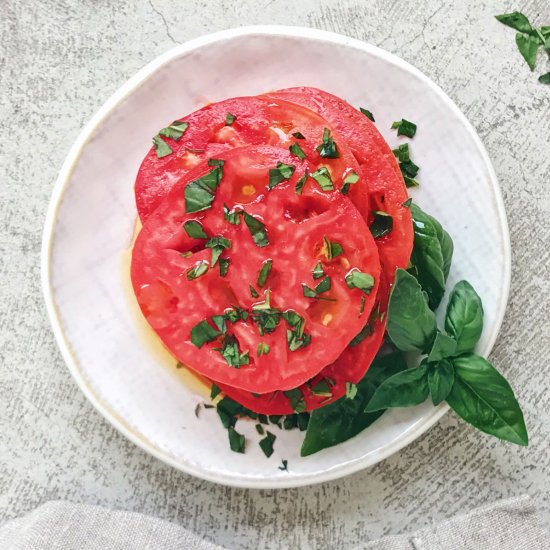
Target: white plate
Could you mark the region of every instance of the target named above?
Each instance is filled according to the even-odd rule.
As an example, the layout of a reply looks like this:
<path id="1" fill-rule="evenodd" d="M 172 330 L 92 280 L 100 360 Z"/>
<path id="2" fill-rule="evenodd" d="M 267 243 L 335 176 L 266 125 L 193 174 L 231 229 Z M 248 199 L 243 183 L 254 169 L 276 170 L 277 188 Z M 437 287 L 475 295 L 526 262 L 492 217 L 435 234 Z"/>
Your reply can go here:
<path id="1" fill-rule="evenodd" d="M 302 433 L 277 431 L 276 452 L 267 460 L 257 446 L 253 423 L 240 422 L 240 429 L 250 438 L 246 455 L 229 451 L 227 437 L 214 410 L 204 410 L 197 420 L 194 407 L 205 395 L 175 365 L 175 361 L 151 338 L 129 291 L 127 258 L 136 216 L 132 186 L 139 165 L 158 129 L 207 102 L 297 85 L 317 86 L 373 111 L 379 128 L 391 144 L 398 142 L 390 122 L 404 117 L 418 123 L 420 129 L 412 142 L 413 159 L 421 166 L 421 188 L 412 192 L 415 200 L 443 223 L 454 239 L 455 251 L 449 286 L 462 278 L 469 279 L 482 297 L 485 310 L 485 329 L 477 351 L 488 354 L 496 338 L 503 316 L 509 291 L 510 249 L 506 218 L 495 174 L 482 144 L 463 114 L 431 80 L 402 60 L 378 48 L 350 38 L 317 30 L 291 27 L 251 27 L 219 32 L 176 47 L 146 66 L 109 99 L 82 132 L 69 153 L 56 184 L 47 218 L 42 249 L 43 289 L 55 336 L 70 370 L 85 395 L 113 425 L 137 445 L 167 463 L 190 474 L 224 484 L 245 487 L 278 488 L 310 484 L 340 477 L 379 462 L 417 438 L 438 420 L 448 408 L 425 406 L 385 414 L 377 423 L 350 441 L 306 458 L 298 457 Z M 289 472 L 278 470 L 282 458 L 288 460 Z"/>

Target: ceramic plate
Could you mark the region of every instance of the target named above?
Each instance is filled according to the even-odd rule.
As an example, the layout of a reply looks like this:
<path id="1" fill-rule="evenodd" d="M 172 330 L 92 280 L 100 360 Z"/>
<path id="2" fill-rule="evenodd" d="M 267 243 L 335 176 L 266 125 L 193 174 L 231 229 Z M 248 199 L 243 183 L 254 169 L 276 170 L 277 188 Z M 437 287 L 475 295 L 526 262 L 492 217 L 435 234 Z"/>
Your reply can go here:
<path id="1" fill-rule="evenodd" d="M 505 214 L 495 174 L 483 146 L 466 118 L 440 88 L 415 68 L 391 54 L 357 40 L 317 30 L 288 27 L 251 27 L 220 32 L 177 46 L 145 67 L 110 98 L 85 128 L 68 155 L 56 185 L 47 218 L 43 247 L 43 288 L 56 339 L 73 376 L 91 403 L 121 432 L 140 447 L 169 464 L 195 476 L 228 485 L 271 488 L 305 485 L 336 478 L 377 463 L 414 440 L 446 413 L 446 407 L 419 406 L 413 409 L 391 411 L 354 439 L 306 458 L 298 456 L 303 433 L 276 431 L 275 453 L 267 460 L 256 443 L 254 423 L 241 421 L 239 430 L 249 437 L 246 455 L 230 452 L 226 433 L 213 410 L 203 410 L 197 419 L 194 407 L 205 399 L 206 390 L 194 381 L 158 343 L 139 314 L 129 285 L 129 249 L 136 221 L 133 187 L 136 172 L 158 129 L 206 103 L 233 96 L 252 95 L 279 88 L 302 85 L 320 87 L 374 113 L 378 127 L 392 146 L 398 142 L 390 123 L 403 117 L 418 123 L 419 130 L 412 144 L 415 162 L 421 166 L 421 188 L 412 191 L 413 199 L 442 222 L 454 238 L 455 252 L 449 287 L 462 278 L 468 279 L 481 295 L 485 310 L 485 329 L 477 351 L 488 355 L 501 324 L 509 291 L 510 247 Z M 288 472 L 277 469 L 283 459 L 288 460 Z"/>

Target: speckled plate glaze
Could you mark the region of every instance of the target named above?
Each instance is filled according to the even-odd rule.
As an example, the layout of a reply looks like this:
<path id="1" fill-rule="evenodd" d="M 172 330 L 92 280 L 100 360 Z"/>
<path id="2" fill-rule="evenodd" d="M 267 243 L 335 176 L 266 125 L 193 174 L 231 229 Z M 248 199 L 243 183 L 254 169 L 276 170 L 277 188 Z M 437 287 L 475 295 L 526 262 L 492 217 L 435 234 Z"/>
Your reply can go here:
<path id="1" fill-rule="evenodd" d="M 337 478 L 375 464 L 412 442 L 444 415 L 448 408 L 425 405 L 410 409 L 392 411 L 354 439 L 304 459 L 298 456 L 303 433 L 276 431 L 275 453 L 267 460 L 258 447 L 253 423 L 239 422 L 239 428 L 248 438 L 246 455 L 230 452 L 226 433 L 213 410 L 201 410 L 197 419 L 194 408 L 207 394 L 155 340 L 139 314 L 129 286 L 128 258 L 136 217 L 133 188 L 136 171 L 159 128 L 210 101 L 298 85 L 317 86 L 373 111 L 379 128 L 392 146 L 398 142 L 390 122 L 404 117 L 420 125 L 412 146 L 414 160 L 421 166 L 419 190 L 412 190 L 413 199 L 442 222 L 454 239 L 455 253 L 449 286 L 466 277 L 482 296 L 486 315 L 485 329 L 477 351 L 488 354 L 497 336 L 507 302 L 510 274 L 510 247 L 506 218 L 496 177 L 484 147 L 466 118 L 437 85 L 408 63 L 380 49 L 350 38 L 317 30 L 292 27 L 249 27 L 220 32 L 179 45 L 153 61 L 119 89 L 85 127 L 66 159 L 54 191 L 46 221 L 42 254 L 42 281 L 48 312 L 59 347 L 78 385 L 101 414 L 134 443 L 165 462 L 192 475 L 223 484 L 255 488 L 280 488 L 310 484 Z M 277 469 L 282 459 L 288 460 L 288 472 Z"/>

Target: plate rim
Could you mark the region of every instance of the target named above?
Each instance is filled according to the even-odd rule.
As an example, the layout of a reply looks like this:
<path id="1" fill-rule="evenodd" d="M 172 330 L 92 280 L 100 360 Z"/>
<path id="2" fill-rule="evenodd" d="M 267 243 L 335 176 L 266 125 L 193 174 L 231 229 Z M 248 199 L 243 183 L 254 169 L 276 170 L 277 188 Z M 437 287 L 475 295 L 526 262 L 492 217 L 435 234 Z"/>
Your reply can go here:
<path id="1" fill-rule="evenodd" d="M 173 457 L 153 444 L 131 429 L 124 420 L 103 401 L 88 384 L 65 334 L 55 300 L 51 279 L 51 256 L 58 211 L 74 170 L 86 146 L 90 142 L 95 131 L 121 102 L 143 84 L 156 71 L 172 60 L 209 44 L 244 36 L 280 36 L 310 39 L 354 48 L 387 61 L 415 75 L 435 92 L 460 120 L 470 135 L 488 171 L 489 179 L 494 195 L 502 239 L 505 270 L 503 280 L 503 295 L 486 346 L 479 351 L 486 357 L 492 349 L 500 331 L 509 298 L 511 274 L 511 244 L 505 208 L 498 180 L 490 158 L 477 132 L 461 110 L 439 86 L 418 69 L 398 56 L 372 44 L 334 32 L 298 26 L 266 25 L 254 25 L 227 29 L 195 38 L 171 48 L 148 63 L 117 89 L 84 126 L 69 151 L 56 180 L 48 206 L 42 237 L 41 256 L 41 285 L 48 317 L 59 349 L 68 369 L 79 388 L 99 414 L 120 433 L 141 449 L 173 468 L 201 479 L 227 486 L 252 489 L 280 489 L 312 485 L 340 478 L 372 466 L 399 451 L 414 441 L 441 419 L 450 408 L 445 402 L 434 408 L 426 418 L 412 427 L 402 438 L 379 449 L 373 458 L 364 457 L 312 475 L 302 474 L 292 476 L 260 478 L 228 477 L 223 474 L 208 472 Z"/>

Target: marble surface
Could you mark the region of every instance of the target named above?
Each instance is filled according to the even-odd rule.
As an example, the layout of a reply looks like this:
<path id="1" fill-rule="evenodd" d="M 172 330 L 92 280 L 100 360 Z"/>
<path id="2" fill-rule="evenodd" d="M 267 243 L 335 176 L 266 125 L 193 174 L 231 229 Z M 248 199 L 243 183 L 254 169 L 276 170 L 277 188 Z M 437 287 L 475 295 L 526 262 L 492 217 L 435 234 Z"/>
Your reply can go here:
<path id="1" fill-rule="evenodd" d="M 167 0 L 2 0 L 0 12 L 0 170 L 0 520 L 17 516 L 50 499 L 63 499 L 147 513 L 182 524 L 207 539 L 230 548 L 349 548 L 383 535 L 419 529 L 441 519 L 505 497 L 529 493 L 550 523 L 549 383 L 550 327 L 550 87 L 538 84 L 535 76 L 550 69 L 541 55 L 537 72 L 531 74 L 516 50 L 513 31 L 496 22 L 492 15 L 521 8 L 537 25 L 550 24 L 550 6 L 546 0 L 523 1 L 518 4 L 496 0 L 449 2 L 426 0 L 422 2 L 338 0 L 266 0 L 175 2 Z M 57 350 L 45 314 L 39 283 L 39 257 L 42 226 L 52 186 L 66 153 L 82 127 L 104 100 L 141 66 L 176 43 L 213 31 L 239 25 L 269 23 L 304 25 L 336 31 L 379 45 L 411 62 L 437 82 L 473 122 L 494 163 L 502 188 L 510 225 L 513 258 L 512 291 L 503 329 L 491 357 L 513 384 L 524 408 L 532 442 L 527 449 L 514 447 L 476 433 L 449 414 L 417 442 L 377 466 L 344 479 L 307 488 L 279 491 L 230 489 L 191 478 L 152 459 L 123 438 L 94 411 L 74 384 Z"/>

